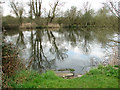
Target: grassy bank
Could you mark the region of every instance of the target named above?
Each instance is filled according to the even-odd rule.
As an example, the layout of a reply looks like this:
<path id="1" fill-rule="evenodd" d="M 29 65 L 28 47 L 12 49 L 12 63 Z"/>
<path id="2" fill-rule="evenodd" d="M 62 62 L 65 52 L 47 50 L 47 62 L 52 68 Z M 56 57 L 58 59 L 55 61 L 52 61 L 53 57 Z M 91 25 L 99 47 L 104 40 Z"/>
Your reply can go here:
<path id="1" fill-rule="evenodd" d="M 49 71 L 40 75 L 40 74 L 34 71 L 24 70 L 20 72 L 19 72 L 14 76 L 13 76 L 10 78 L 9 79 L 8 86 L 12 88 L 118 88 L 118 69 L 115 68 L 111 66 L 107 66 L 105 67 L 100 65 L 97 69 L 92 69 L 92 70 L 81 77 L 80 78 L 68 79 L 64 79 L 60 77 L 57 77 L 53 71 Z"/>

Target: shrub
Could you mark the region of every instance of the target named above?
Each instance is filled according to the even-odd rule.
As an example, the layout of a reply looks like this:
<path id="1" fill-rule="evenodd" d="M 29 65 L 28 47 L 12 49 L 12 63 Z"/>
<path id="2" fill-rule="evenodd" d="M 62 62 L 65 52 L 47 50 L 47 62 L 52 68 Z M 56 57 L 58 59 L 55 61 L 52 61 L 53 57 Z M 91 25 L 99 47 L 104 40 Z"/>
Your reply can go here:
<path id="1" fill-rule="evenodd" d="M 7 82 L 9 81 L 9 77 L 10 77 L 16 73 L 16 71 L 20 70 L 24 68 L 25 68 L 25 67 L 19 57 L 19 51 L 13 44 L 4 42 L 2 44 L 2 73 L 3 79 L 2 77 L 3 81 L 2 79 L 3 85 L 3 87 L 7 87 Z"/>
<path id="2" fill-rule="evenodd" d="M 9 15 L 2 18 L 2 26 L 6 29 L 10 29 L 17 28 L 15 29 L 19 28 L 19 23 L 18 18 L 13 17 Z"/>
<path id="3" fill-rule="evenodd" d="M 4 74 L 8 76 L 8 77 L 12 75 L 18 70 L 24 67 L 23 66 L 23 65 L 18 55 L 19 55 L 19 51 L 18 50 L 14 45 L 10 43 L 6 43 L 4 42 L 2 46 L 2 69 Z"/>
<path id="4" fill-rule="evenodd" d="M 87 75 L 91 75 L 95 74 L 93 75 L 99 74 L 103 74 L 107 76 L 111 76 L 118 77 L 118 69 L 116 69 L 113 67 L 109 65 L 105 66 L 99 65 L 98 68 L 90 70 L 87 74 Z"/>

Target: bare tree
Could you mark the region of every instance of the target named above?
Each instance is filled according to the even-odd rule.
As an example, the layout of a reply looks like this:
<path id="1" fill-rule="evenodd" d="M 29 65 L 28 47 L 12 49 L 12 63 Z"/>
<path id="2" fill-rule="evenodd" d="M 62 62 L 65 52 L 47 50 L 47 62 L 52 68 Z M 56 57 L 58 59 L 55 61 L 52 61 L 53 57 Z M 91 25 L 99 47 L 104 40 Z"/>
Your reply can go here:
<path id="1" fill-rule="evenodd" d="M 12 9 L 12 10 L 16 16 L 18 19 L 19 17 L 19 23 L 21 26 L 23 19 L 23 15 L 24 9 L 22 3 L 19 3 L 14 1 L 10 1 L 10 6 Z"/>
<path id="2" fill-rule="evenodd" d="M 32 1 L 29 1 L 31 2 L 27 5 L 30 7 L 29 13 L 29 17 L 32 21 L 33 15 L 32 5 Z"/>
<path id="3" fill-rule="evenodd" d="M 94 14 L 94 10 L 92 9 L 91 8 L 91 4 L 89 2 L 85 2 L 83 5 L 83 10 L 84 14 L 82 16 L 82 21 L 83 19 L 82 23 L 86 26 L 85 27 L 88 25 L 91 25 L 92 23 L 93 18 Z"/>
<path id="4" fill-rule="evenodd" d="M 120 1 L 118 2 L 112 1 L 110 1 L 102 4 L 107 7 L 108 7 L 111 12 L 117 17 L 120 17 Z"/>
<path id="5" fill-rule="evenodd" d="M 91 9 L 91 5 L 88 1 L 83 4 L 83 8 L 84 12 L 86 12 L 90 10 Z"/>
<path id="6" fill-rule="evenodd" d="M 61 5 L 62 7 L 64 4 L 64 2 L 60 2 L 60 0 L 57 0 L 53 3 L 55 4 L 50 4 L 50 8 L 51 8 L 49 11 L 48 15 L 47 24 L 52 22 L 56 15 L 56 11 L 58 11 Z"/>
<path id="7" fill-rule="evenodd" d="M 71 6 L 71 9 L 68 9 L 64 14 L 64 18 L 65 16 L 67 21 L 63 21 L 65 22 L 64 23 L 68 22 L 67 23 L 69 27 L 75 24 L 77 17 L 77 8 L 75 6 Z"/>
<path id="8" fill-rule="evenodd" d="M 41 12 L 42 0 L 30 0 L 30 5 L 29 3 L 30 9 L 30 16 L 32 17 L 34 14 L 35 18 L 37 18 L 41 17 Z"/>

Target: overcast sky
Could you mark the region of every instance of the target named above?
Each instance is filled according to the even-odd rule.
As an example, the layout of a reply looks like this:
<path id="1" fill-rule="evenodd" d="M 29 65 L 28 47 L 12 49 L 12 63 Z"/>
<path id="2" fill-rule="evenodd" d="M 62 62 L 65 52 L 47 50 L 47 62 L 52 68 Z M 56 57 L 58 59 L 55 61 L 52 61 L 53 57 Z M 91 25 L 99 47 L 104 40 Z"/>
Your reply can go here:
<path id="1" fill-rule="evenodd" d="M 106 0 L 60 0 L 60 2 L 65 2 L 65 5 L 60 9 L 63 11 L 68 10 L 66 9 L 70 9 L 71 6 L 75 6 L 79 9 L 83 8 L 83 3 L 87 2 L 88 1 L 90 4 L 92 9 L 96 10 L 95 11 L 103 7 L 102 3 L 105 2 L 106 2 Z M 1 0 L 6 2 L 2 5 L 3 7 L 3 14 L 4 16 L 13 14 L 10 12 L 11 10 L 8 4 L 8 1 L 10 0 Z M 56 0 L 43 0 L 42 7 L 43 8 L 47 8 L 45 9 L 49 10 L 49 3 L 52 3 Z M 27 5 L 26 3 L 30 1 L 28 0 L 17 0 L 20 2 L 24 2 L 22 3 L 26 4 L 25 6 L 26 10 L 28 9 Z"/>

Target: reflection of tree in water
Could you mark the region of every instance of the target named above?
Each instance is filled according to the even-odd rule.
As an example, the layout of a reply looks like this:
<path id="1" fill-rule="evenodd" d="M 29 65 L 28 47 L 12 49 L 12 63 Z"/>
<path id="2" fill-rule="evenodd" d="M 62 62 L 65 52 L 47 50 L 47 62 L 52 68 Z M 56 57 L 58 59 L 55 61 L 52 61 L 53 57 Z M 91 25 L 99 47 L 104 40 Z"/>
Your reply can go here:
<path id="1" fill-rule="evenodd" d="M 31 40 L 32 48 L 32 52 L 33 58 L 31 62 L 33 70 L 34 69 L 41 70 L 42 67 L 42 69 L 46 67 L 46 66 L 49 67 L 49 63 L 50 65 L 49 61 L 48 61 L 46 56 L 45 55 L 44 50 L 43 52 L 42 41 L 42 34 L 44 34 L 40 31 L 36 31 L 36 34 L 35 32 L 36 37 L 34 41 L 33 42 L 33 38 L 34 36 L 32 30 L 31 33 Z"/>
<path id="2" fill-rule="evenodd" d="M 111 42 L 110 39 L 114 38 L 114 34 L 117 33 L 117 30 L 112 28 L 93 28 L 93 30 L 94 36 L 97 42 L 101 44 L 104 48 L 107 47 L 109 42 Z"/>
<path id="3" fill-rule="evenodd" d="M 31 31 L 30 41 L 31 56 L 28 67 L 32 68 L 41 72 L 46 69 L 49 68 L 54 68 L 56 61 L 57 60 L 63 60 L 67 57 L 66 52 L 67 50 L 65 49 L 69 46 L 63 46 L 66 45 L 70 45 L 70 47 L 72 46 L 73 48 L 78 47 L 82 48 L 82 51 L 86 54 L 90 53 L 91 47 L 91 46 L 94 41 L 101 45 L 106 47 L 107 43 L 108 45 L 110 41 L 109 42 L 108 37 L 111 38 L 113 38 L 114 32 L 112 32 L 112 30 L 101 29 L 95 28 L 82 28 L 79 30 L 63 30 L 55 31 L 45 30 L 41 30 Z M 24 38 L 24 34 L 23 32 L 19 30 L 19 31 L 16 44 L 19 45 L 25 45 L 25 42 L 27 42 Z M 49 46 L 48 44 L 49 41 Z M 67 44 L 64 44 L 65 43 Z"/>
<path id="4" fill-rule="evenodd" d="M 31 56 L 32 54 L 31 58 L 32 57 L 31 61 L 29 62 L 29 66 L 27 67 L 32 67 L 32 68 L 41 72 L 42 72 L 47 69 L 49 68 L 50 70 L 51 66 L 55 65 L 55 61 L 58 59 L 60 60 L 64 60 L 65 57 L 66 59 L 67 54 L 66 56 L 65 51 L 64 49 L 60 49 L 60 46 L 57 45 L 56 38 L 52 32 L 53 31 L 43 30 L 45 31 L 41 30 L 37 30 L 34 35 L 32 30 L 31 33 L 31 47 L 32 51 Z M 44 38 L 43 37 L 47 34 L 47 35 L 46 39 L 48 37 L 49 42 L 52 44 L 50 48 L 49 49 L 50 51 L 46 52 L 46 51 L 43 44 L 44 40 L 43 42 Z M 53 58 L 51 60 L 50 57 L 48 57 L 48 53 L 51 52 L 51 54 Z"/>
<path id="5" fill-rule="evenodd" d="M 92 42 L 93 44 L 93 39 L 94 39 L 90 29 L 82 29 L 84 30 L 80 30 L 82 31 L 83 41 L 82 47 L 84 48 L 82 48 L 84 52 L 85 53 L 87 54 L 90 53 L 91 47 L 90 46 Z"/>
<path id="6" fill-rule="evenodd" d="M 61 49 L 62 48 L 58 48 L 61 47 L 59 45 L 62 44 L 62 41 L 59 40 L 60 44 L 58 45 L 58 43 L 57 45 L 58 41 L 56 41 L 56 39 L 53 33 L 51 32 L 53 31 L 48 31 L 47 29 L 47 34 L 49 38 L 50 43 L 51 41 L 52 47 L 50 48 L 50 52 L 53 54 L 55 54 L 55 59 L 64 60 L 65 57 L 66 59 L 67 55 L 65 52 L 66 51 L 65 47 Z"/>
<path id="7" fill-rule="evenodd" d="M 20 30 L 19 29 L 18 37 L 16 43 L 17 47 L 18 45 L 21 46 L 19 45 L 25 46 L 24 35 L 22 31 Z"/>
<path id="8" fill-rule="evenodd" d="M 72 47 L 77 47 L 75 46 L 80 47 L 81 47 L 83 52 L 86 54 L 89 54 L 90 53 L 92 44 L 95 42 L 98 44 L 100 44 L 104 47 L 108 47 L 107 46 L 110 41 L 109 39 L 114 37 L 114 33 L 117 32 L 110 28 L 81 28 L 80 30 L 74 29 L 76 30 L 71 29 L 73 30 L 68 29 L 70 30 L 59 30 L 61 31 L 57 33 L 61 34 L 61 38 L 64 38 L 65 42 L 70 43 Z"/>
<path id="9" fill-rule="evenodd" d="M 74 47 L 78 46 L 77 47 L 81 46 L 84 53 L 86 54 L 90 53 L 91 47 L 94 42 L 97 44 L 99 44 L 103 47 L 108 49 L 107 46 L 111 43 L 108 43 L 112 41 L 108 40 L 114 38 L 114 33 L 117 32 L 113 30 L 108 28 L 82 28 L 79 30 L 64 30 L 64 32 L 62 32 L 63 30 L 60 31 L 60 32 L 62 35 L 62 37 L 60 37 L 65 39 L 65 42 L 69 43 L 70 42 L 72 47 L 76 46 Z M 90 57 L 90 65 L 86 66 L 85 66 L 80 70 L 82 71 L 88 68 L 89 67 L 94 67 L 101 63 L 101 60 L 97 58 L 93 57 Z"/>
<path id="10" fill-rule="evenodd" d="M 90 45 L 93 41 L 94 37 L 93 37 L 91 32 L 93 31 L 89 31 L 91 30 L 84 28 L 86 29 L 74 30 L 63 30 L 65 31 L 60 33 L 62 33 L 62 38 L 64 38 L 65 42 L 70 43 L 72 47 L 82 47 L 83 52 L 85 53 L 89 53 L 90 51 Z"/>

